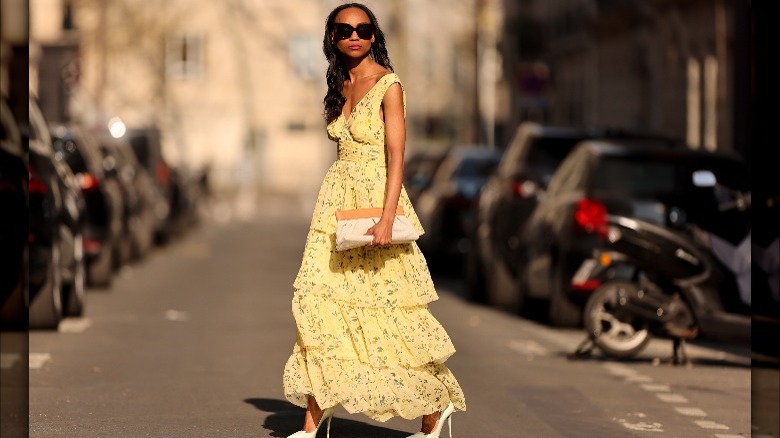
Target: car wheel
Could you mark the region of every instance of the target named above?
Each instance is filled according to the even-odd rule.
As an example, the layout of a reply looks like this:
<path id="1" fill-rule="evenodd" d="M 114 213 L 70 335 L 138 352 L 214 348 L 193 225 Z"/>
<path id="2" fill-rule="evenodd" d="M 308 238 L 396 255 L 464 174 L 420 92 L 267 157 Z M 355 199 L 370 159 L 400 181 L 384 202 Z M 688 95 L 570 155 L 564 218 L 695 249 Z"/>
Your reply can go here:
<path id="1" fill-rule="evenodd" d="M 62 299 L 62 284 L 61 273 L 59 269 L 60 258 L 59 247 L 56 243 L 52 243 L 51 256 L 47 268 L 46 278 L 40 288 L 38 292 L 30 304 L 29 311 L 29 327 L 32 329 L 56 329 L 63 316 Z"/>
<path id="2" fill-rule="evenodd" d="M 510 312 L 517 314 L 522 305 L 517 294 L 517 288 L 514 280 L 500 261 L 494 259 L 488 265 L 486 271 L 486 289 L 487 301 L 491 304 Z"/>
<path id="3" fill-rule="evenodd" d="M 518 299 L 517 311 L 519 315 L 536 320 L 544 319 L 544 309 L 546 309 L 543 300 L 533 298 L 529 296 L 529 288 L 526 271 L 523 266 L 518 267 L 516 292 Z"/>
<path id="4" fill-rule="evenodd" d="M 584 325 L 597 347 L 609 356 L 620 358 L 629 358 L 634 356 L 644 349 L 652 337 L 644 324 L 638 324 L 629 320 L 619 318 L 614 311 L 617 307 L 619 298 L 626 294 L 636 293 L 638 286 L 634 283 L 622 281 L 613 281 L 600 286 L 587 301 L 584 312 Z"/>
<path id="5" fill-rule="evenodd" d="M 63 286 L 63 295 L 65 304 L 65 308 L 64 312 L 65 316 L 79 317 L 83 315 L 85 306 L 86 294 L 86 264 L 84 259 L 83 246 L 83 237 L 79 233 L 74 240 L 74 273 L 72 282 Z"/>
<path id="6" fill-rule="evenodd" d="M 22 258 L 20 266 L 18 268 L 18 275 L 16 283 L 5 300 L 0 307 L 0 325 L 3 330 L 27 330 L 29 310 L 27 295 L 29 287 L 27 268 L 28 264 L 28 248 L 26 245 L 22 252 Z"/>
<path id="7" fill-rule="evenodd" d="M 569 281 L 562 274 L 559 267 L 551 282 L 551 290 L 548 314 L 548 320 L 551 325 L 558 327 L 579 327 L 582 323 L 582 307 L 575 303 L 568 297 L 567 293 Z"/>
<path id="8" fill-rule="evenodd" d="M 467 252 L 464 273 L 468 297 L 472 302 L 482 303 L 486 303 L 486 293 L 484 268 L 479 253 L 476 241 L 468 253 Z"/>
<path id="9" fill-rule="evenodd" d="M 90 261 L 87 268 L 87 280 L 89 285 L 101 288 L 108 288 L 111 284 L 113 272 L 113 258 L 114 253 L 113 248 L 108 248 L 100 253 L 98 257 Z"/>

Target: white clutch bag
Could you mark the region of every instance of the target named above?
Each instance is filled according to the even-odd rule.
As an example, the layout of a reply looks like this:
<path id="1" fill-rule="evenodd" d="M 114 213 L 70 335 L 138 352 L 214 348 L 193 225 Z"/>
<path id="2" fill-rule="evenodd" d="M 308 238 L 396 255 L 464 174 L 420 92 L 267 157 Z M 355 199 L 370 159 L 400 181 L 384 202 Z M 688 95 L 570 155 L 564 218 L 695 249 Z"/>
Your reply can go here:
<path id="1" fill-rule="evenodd" d="M 373 241 L 373 235 L 366 235 L 366 231 L 380 220 L 383 210 L 382 208 L 362 208 L 364 209 L 340 210 L 336 212 L 337 223 L 336 228 L 336 250 L 341 251 L 368 245 Z M 419 234 L 405 215 L 402 207 L 398 207 L 393 223 L 392 232 L 392 244 L 414 242 L 419 238 Z"/>

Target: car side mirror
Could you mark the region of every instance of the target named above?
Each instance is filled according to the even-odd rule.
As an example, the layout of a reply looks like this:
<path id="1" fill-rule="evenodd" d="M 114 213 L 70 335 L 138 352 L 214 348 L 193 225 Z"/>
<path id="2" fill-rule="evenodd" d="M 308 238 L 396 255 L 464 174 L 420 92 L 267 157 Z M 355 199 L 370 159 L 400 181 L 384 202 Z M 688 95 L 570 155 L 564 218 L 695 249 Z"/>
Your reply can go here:
<path id="1" fill-rule="evenodd" d="M 544 193 L 544 185 L 543 183 L 535 172 L 521 171 L 514 174 L 511 183 L 512 192 L 513 192 L 515 196 L 526 199 L 531 198 L 539 198 Z"/>

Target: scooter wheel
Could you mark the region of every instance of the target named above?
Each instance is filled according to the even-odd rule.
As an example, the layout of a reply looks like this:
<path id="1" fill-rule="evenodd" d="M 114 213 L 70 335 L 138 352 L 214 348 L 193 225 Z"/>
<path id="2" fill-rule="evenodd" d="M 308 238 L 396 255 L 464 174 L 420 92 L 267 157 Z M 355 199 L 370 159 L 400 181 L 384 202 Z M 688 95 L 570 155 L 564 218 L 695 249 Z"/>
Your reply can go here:
<path id="1" fill-rule="evenodd" d="M 627 358 L 635 356 L 644 349 L 652 337 L 645 323 L 639 321 L 635 321 L 618 310 L 623 299 L 638 292 L 639 286 L 634 283 L 626 281 L 610 281 L 597 288 L 589 298 L 584 308 L 583 319 L 584 326 L 593 339 L 594 344 L 608 356 L 619 358 Z"/>

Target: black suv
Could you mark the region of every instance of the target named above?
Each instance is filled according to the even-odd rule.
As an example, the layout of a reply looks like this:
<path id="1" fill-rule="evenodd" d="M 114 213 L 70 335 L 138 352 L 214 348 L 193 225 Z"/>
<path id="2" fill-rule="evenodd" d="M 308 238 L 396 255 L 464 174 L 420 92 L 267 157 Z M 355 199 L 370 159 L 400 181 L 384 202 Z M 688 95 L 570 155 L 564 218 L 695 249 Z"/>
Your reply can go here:
<path id="1" fill-rule="evenodd" d="M 174 179 L 172 170 L 163 155 L 160 130 L 154 127 L 138 127 L 136 128 L 128 129 L 123 138 L 130 143 L 137 160 L 152 177 L 157 194 L 153 209 L 155 218 L 155 237 L 156 243 L 165 243 L 170 239 L 172 232 L 172 209 L 174 202 Z"/>
<path id="2" fill-rule="evenodd" d="M 517 246 L 516 232 L 519 226 L 525 222 L 536 206 L 538 195 L 545 190 L 552 174 L 560 163 L 578 142 L 605 134 L 596 130 L 559 126 L 551 126 L 529 121 L 520 124 L 513 139 L 508 145 L 498 166 L 482 189 L 476 207 L 476 224 L 471 251 L 467 255 L 465 274 L 470 298 L 515 311 L 519 310 L 514 279 L 511 274 L 509 255 Z"/>
<path id="3" fill-rule="evenodd" d="M 29 215 L 27 189 L 28 183 L 28 154 L 23 145 L 19 125 L 13 115 L 5 97 L 0 97 L 0 212 L 0 286 L 0 324 L 3 328 L 26 329 L 28 309 L 26 303 L 27 268 L 26 263 Z"/>
<path id="4" fill-rule="evenodd" d="M 86 205 L 75 176 L 53 149 L 49 130 L 36 98 L 30 97 L 29 122 L 20 125 L 23 141 L 27 141 L 29 178 L 28 188 L 29 200 L 28 266 L 29 324 L 30 329 L 55 329 L 64 316 L 82 316 L 85 305 L 85 271 L 84 242 Z"/>
<path id="5" fill-rule="evenodd" d="M 104 288 L 111 286 L 118 257 L 118 244 L 122 231 L 123 199 L 119 183 L 114 179 L 108 178 L 105 171 L 103 158 L 96 139 L 91 133 L 75 123 L 54 124 L 50 127 L 53 147 L 57 154 L 69 167 L 75 175 L 86 203 L 87 217 L 84 233 L 84 248 L 87 259 L 87 280 L 89 285 Z"/>

